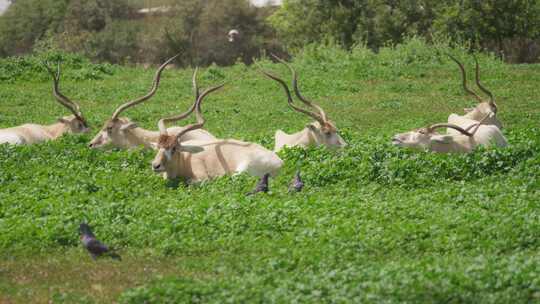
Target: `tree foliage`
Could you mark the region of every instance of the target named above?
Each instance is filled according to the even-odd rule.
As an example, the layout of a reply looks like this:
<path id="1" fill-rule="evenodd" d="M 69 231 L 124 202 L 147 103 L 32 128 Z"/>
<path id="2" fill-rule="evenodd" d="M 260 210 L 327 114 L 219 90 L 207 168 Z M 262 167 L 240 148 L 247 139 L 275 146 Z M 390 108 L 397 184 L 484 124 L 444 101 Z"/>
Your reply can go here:
<path id="1" fill-rule="evenodd" d="M 318 43 L 330 40 L 348 49 L 356 44 L 364 44 L 375 50 L 389 43 L 400 43 L 405 36 L 418 35 L 431 39 L 434 34 L 450 37 L 454 41 L 470 41 L 471 45 L 495 51 L 513 61 L 532 61 L 540 55 L 540 1 L 532 0 L 513 0 L 509 1 L 491 0 L 484 1 L 470 0 L 400 0 L 285 0 L 283 6 L 269 19 L 284 42 L 290 49 L 297 49 L 308 43 Z"/>
<path id="2" fill-rule="evenodd" d="M 278 50 L 277 44 L 272 40 L 273 30 L 266 23 L 267 9 L 261 9 L 251 6 L 247 0 L 199 0 L 170 1 L 167 6 L 168 11 L 148 14 L 137 13 L 136 7 L 133 1 L 123 0 L 114 1 L 102 0 L 64 0 L 60 1 L 20 0 L 12 5 L 5 16 L 0 16 L 0 56 L 15 55 L 31 51 L 39 40 L 51 39 L 56 47 L 67 51 L 81 53 L 95 60 L 105 60 L 111 62 L 129 62 L 156 63 L 171 55 L 179 52 L 183 54 L 178 62 L 183 65 L 208 65 L 214 63 L 222 65 L 232 64 L 239 59 L 247 63 L 266 49 L 272 51 Z M 242 33 L 238 40 L 231 44 L 227 39 L 227 32 L 234 27 Z"/>
<path id="3" fill-rule="evenodd" d="M 281 53 L 284 47 L 290 51 L 298 50 L 311 43 L 333 43 L 349 49 L 356 45 L 364 45 L 376 51 L 385 45 L 402 43 L 405 37 L 418 36 L 430 41 L 435 37 L 442 37 L 456 43 L 466 42 L 473 48 L 490 50 L 511 62 L 532 62 L 540 59 L 540 0 L 534 0 L 439 0 L 285 0 L 280 9 L 252 7 L 248 0 L 158 0 L 153 1 L 133 0 L 20 0 L 13 3 L 5 14 L 0 17 L 0 56 L 16 55 L 30 52 L 40 40 L 52 38 L 58 48 L 68 51 L 81 53 L 95 60 L 118 62 L 156 63 L 173 54 L 183 52 L 179 64 L 186 65 L 232 64 L 238 60 L 248 63 L 255 57 L 269 51 Z M 235 43 L 230 43 L 225 35 L 232 28 L 238 29 L 241 34 Z M 137 10 L 149 4 L 166 9 L 158 12 L 140 13 Z"/>
<path id="4" fill-rule="evenodd" d="M 376 49 L 388 42 L 400 42 L 405 34 L 417 34 L 424 35 L 429 31 L 434 15 L 433 9 L 438 2 L 429 0 L 424 1 L 412 0 L 397 1 L 393 0 L 334 0 L 330 1 L 320 0 L 306 0 L 290 1 L 286 0 L 281 9 L 271 16 L 270 21 L 287 45 L 293 48 L 297 48 L 309 43 L 331 40 L 347 48 L 360 43 L 365 44 L 372 48 Z"/>
<path id="5" fill-rule="evenodd" d="M 48 31 L 56 32 L 62 23 L 64 15 L 70 0 L 20 0 L 12 4 L 0 19 L 0 55 L 11 55 L 24 52 L 32 48 L 36 41 L 43 38 Z"/>
<path id="6" fill-rule="evenodd" d="M 475 1 L 470 0 L 451 3 L 443 8 L 434 23 L 434 28 L 438 31 L 446 34 L 455 40 L 463 39 L 485 48 L 496 50 L 498 53 L 513 57 L 513 61 L 521 62 L 534 60 L 538 55 L 540 46 L 539 42 L 540 36 L 540 1 L 519 0 L 505 1 L 492 0 L 484 1 Z"/>

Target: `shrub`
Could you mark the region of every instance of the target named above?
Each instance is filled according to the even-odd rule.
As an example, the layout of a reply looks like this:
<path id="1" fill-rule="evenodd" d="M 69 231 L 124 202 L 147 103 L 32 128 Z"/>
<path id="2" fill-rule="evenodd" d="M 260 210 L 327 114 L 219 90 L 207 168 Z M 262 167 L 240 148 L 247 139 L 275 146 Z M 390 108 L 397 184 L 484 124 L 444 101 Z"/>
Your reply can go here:
<path id="1" fill-rule="evenodd" d="M 50 66 L 56 66 L 57 61 L 61 63 L 62 73 L 62 79 L 85 80 L 92 80 L 101 79 L 105 76 L 114 74 L 116 67 L 107 63 L 99 64 L 93 64 L 86 58 L 80 55 L 67 53 L 56 51 L 48 51 L 38 55 L 21 57 L 13 57 L 0 59 L 0 80 L 6 82 L 13 83 L 21 80 L 32 81 L 36 80 L 43 81 L 50 81 L 50 76 L 43 66 L 43 62 L 48 62 Z"/>
<path id="2" fill-rule="evenodd" d="M 431 41 L 434 36 L 441 35 L 448 37 L 453 42 L 468 42 L 471 49 L 485 49 L 496 52 L 500 56 L 511 62 L 525 62 L 538 61 L 540 53 L 540 6 L 539 2 L 523 1 L 508 1 L 503 4 L 496 1 L 420 1 L 389 1 L 385 0 L 369 1 L 359 1 L 285 0 L 283 6 L 269 18 L 282 40 L 289 49 L 296 51 L 311 43 L 321 44 L 331 40 L 347 50 L 358 44 L 365 45 L 375 51 L 387 45 L 400 43 L 408 36 L 419 36 Z"/>

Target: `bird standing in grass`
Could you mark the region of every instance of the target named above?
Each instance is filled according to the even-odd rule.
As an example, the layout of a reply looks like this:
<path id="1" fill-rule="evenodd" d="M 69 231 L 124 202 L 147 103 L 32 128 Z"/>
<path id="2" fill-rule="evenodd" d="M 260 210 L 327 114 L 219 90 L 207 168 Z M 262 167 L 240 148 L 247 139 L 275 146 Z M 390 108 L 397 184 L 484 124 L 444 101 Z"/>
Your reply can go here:
<path id="1" fill-rule="evenodd" d="M 85 249 L 89 252 L 91 256 L 94 260 L 98 257 L 103 255 L 107 255 L 114 259 L 121 260 L 121 257 L 117 254 L 111 251 L 108 246 L 97 240 L 91 229 L 89 225 L 85 223 L 81 223 L 79 228 L 80 236 L 81 241 Z"/>
<path id="2" fill-rule="evenodd" d="M 289 188 L 289 192 L 299 192 L 303 189 L 304 185 L 304 183 L 301 178 L 300 173 L 300 171 L 298 170 L 295 175 L 293 179 L 290 183 Z"/>
<path id="3" fill-rule="evenodd" d="M 256 194 L 257 193 L 261 192 L 265 192 L 265 193 L 269 191 L 269 180 L 270 174 L 268 173 L 266 173 L 260 180 L 257 184 L 255 188 L 250 192 L 246 194 L 247 196 Z"/>

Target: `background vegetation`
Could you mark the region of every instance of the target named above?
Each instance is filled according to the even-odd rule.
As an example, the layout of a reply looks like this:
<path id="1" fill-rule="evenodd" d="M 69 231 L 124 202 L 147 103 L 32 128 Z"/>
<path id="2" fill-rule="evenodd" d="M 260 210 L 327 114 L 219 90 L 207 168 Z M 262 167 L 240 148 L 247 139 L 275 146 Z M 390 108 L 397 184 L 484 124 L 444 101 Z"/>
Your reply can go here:
<path id="1" fill-rule="evenodd" d="M 346 48 L 350 48 L 357 44 L 366 45 L 372 49 L 376 50 L 385 45 L 398 43 L 413 35 L 423 37 L 430 41 L 439 36 L 457 43 L 468 42 L 471 49 L 484 49 L 492 51 L 511 62 L 530 62 L 538 60 L 540 53 L 540 1 L 456 0 L 406 0 L 402 1 L 388 0 L 359 0 L 355 1 L 343 0 L 330 1 L 320 0 L 285 0 L 283 7 L 270 17 L 270 21 L 277 30 L 279 35 L 289 47 L 300 48 L 307 43 L 331 40 Z"/>
<path id="2" fill-rule="evenodd" d="M 30 53 L 44 42 L 67 51 L 81 53 L 95 61 L 106 61 L 114 63 L 156 63 L 181 50 L 184 54 L 179 65 L 232 65 L 239 59 L 247 64 L 265 52 L 294 53 L 310 43 L 332 43 L 350 51 L 356 45 L 366 46 L 375 51 L 385 46 L 398 44 L 408 37 L 417 36 L 431 42 L 443 39 L 462 45 L 467 44 L 469 50 L 489 50 L 509 62 L 537 62 L 540 57 L 540 0 L 487 1 L 467 0 L 353 0 L 285 0 L 282 7 L 255 8 L 246 0 L 114 0 L 17 0 L 0 19 L 0 57 Z M 231 28 L 238 28 L 243 36 L 235 43 L 231 44 L 225 38 Z M 167 7 L 169 11 L 143 15 L 137 12 L 144 7 Z"/>
<path id="3" fill-rule="evenodd" d="M 462 59 L 471 72 L 472 62 L 465 48 L 451 49 L 440 45 L 432 46 L 417 38 L 395 47 L 383 47 L 376 53 L 360 45 L 347 52 L 339 47 L 307 46 L 293 61 L 301 76 L 300 84 L 304 94 L 321 103 L 351 145 L 337 154 L 321 148 L 306 151 L 293 149 L 280 154 L 286 163 L 279 177 L 271 181 L 271 193 L 248 197 L 243 196 L 257 181 L 250 176 L 225 177 L 196 186 L 170 185 L 150 170 L 151 151 L 94 151 L 85 147 L 92 135 L 67 136 L 58 141 L 24 147 L 0 146 L 0 301 L 17 302 L 135 303 L 224 302 L 343 302 L 394 303 L 411 302 L 488 303 L 533 302 L 540 301 L 540 133 L 539 65 L 507 65 L 493 57 L 479 53 L 484 83 L 496 96 L 510 146 L 505 149 L 479 150 L 467 155 L 439 155 L 399 150 L 388 143 L 393 134 L 431 123 L 445 121 L 449 114 L 475 103 L 461 91 L 458 67 L 443 54 L 449 51 Z M 52 99 L 50 81 L 36 63 L 45 57 L 65 59 L 62 87 L 63 93 L 79 101 L 95 133 L 119 103 L 144 93 L 150 85 L 153 71 L 113 65 L 92 65 L 85 58 L 57 53 L 44 53 L 35 58 L 0 60 L 0 69 L 13 71 L 12 82 L 0 81 L 0 128 L 29 122 L 50 123 L 67 112 Z M 288 108 L 280 87 L 259 75 L 255 69 L 240 63 L 227 68 L 210 67 L 201 72 L 202 87 L 225 81 L 231 82 L 222 92 L 211 96 L 203 106 L 207 129 L 218 136 L 256 141 L 271 149 L 276 127 L 291 133 L 300 129 L 310 120 Z M 124 113 L 144 127 L 155 129 L 158 118 L 185 110 L 191 101 L 191 70 L 165 70 L 159 92 L 150 102 Z M 118 249 L 124 260 L 120 263 L 105 259 L 93 262 L 78 244 L 77 226 L 87 220 L 100 238 Z M 286 193 L 288 182 L 297 168 L 301 168 L 308 188 L 296 195 Z M 289 71 L 264 59 L 260 64 L 286 78 Z"/>
<path id="4" fill-rule="evenodd" d="M 139 1 L 117 0 L 113 1 L 99 0 L 75 0 L 49 1 L 19 0 L 12 5 L 4 15 L 0 17 L 0 55 L 7 56 L 27 53 L 44 44 L 67 51 L 80 53 L 95 60 L 116 63 L 156 63 L 181 51 L 183 55 L 179 65 L 208 65 L 215 62 L 221 65 L 231 65 L 239 58 L 245 62 L 249 62 L 264 50 L 279 51 L 280 47 L 273 41 L 271 28 L 263 21 L 269 13 L 268 9 L 257 9 L 244 0 L 227 0 Z M 146 14 L 138 13 L 138 10 L 149 4 L 159 6 L 164 5 L 169 11 Z M 227 32 L 233 28 L 240 30 L 242 34 L 236 44 L 232 44 L 227 41 Z"/>

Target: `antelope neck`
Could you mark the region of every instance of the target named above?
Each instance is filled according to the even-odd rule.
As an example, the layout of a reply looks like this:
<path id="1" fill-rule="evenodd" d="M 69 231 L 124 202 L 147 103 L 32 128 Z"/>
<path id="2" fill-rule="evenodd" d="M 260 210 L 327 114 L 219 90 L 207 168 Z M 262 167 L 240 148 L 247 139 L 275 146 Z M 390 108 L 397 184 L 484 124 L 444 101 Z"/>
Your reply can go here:
<path id="1" fill-rule="evenodd" d="M 49 135 L 50 135 L 51 139 L 56 139 L 63 135 L 67 130 L 67 126 L 63 123 L 62 122 L 58 122 L 53 124 L 45 126 L 44 127 L 44 128 Z"/>
<path id="2" fill-rule="evenodd" d="M 130 130 L 129 131 L 134 138 L 141 143 L 145 144 L 152 143 L 157 143 L 158 139 L 159 139 L 160 133 L 156 131 L 152 131 L 137 127 Z"/>

